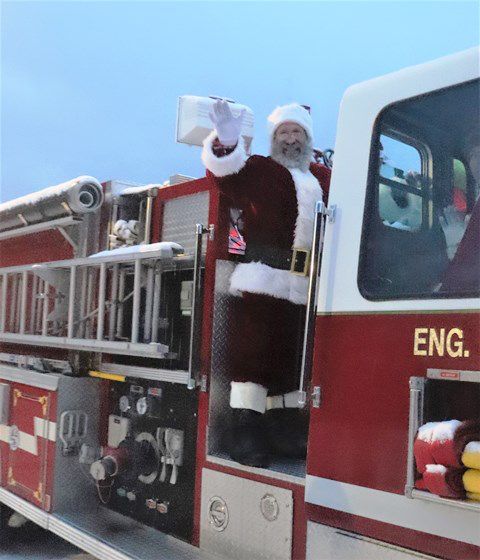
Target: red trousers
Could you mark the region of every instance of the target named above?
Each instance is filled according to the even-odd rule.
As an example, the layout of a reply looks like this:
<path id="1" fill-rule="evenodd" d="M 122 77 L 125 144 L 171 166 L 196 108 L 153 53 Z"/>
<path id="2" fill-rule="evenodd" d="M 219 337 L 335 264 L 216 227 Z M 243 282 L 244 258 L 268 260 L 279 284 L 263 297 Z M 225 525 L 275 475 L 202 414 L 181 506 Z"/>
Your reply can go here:
<path id="1" fill-rule="evenodd" d="M 234 324 L 229 327 L 230 335 L 227 344 L 227 359 L 232 381 L 243 382 L 250 381 L 263 385 L 269 390 L 269 394 L 282 394 L 298 388 L 305 310 L 304 306 L 267 296 L 248 293 L 244 293 L 242 298 L 235 298 L 232 320 Z"/>

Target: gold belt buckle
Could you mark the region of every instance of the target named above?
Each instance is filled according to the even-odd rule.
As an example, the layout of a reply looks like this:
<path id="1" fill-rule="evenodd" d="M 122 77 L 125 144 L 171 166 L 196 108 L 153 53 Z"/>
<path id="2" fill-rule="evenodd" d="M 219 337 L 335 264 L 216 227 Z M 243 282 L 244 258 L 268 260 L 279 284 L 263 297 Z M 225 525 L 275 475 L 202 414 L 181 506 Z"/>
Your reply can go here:
<path id="1" fill-rule="evenodd" d="M 308 276 L 311 256 L 311 251 L 307 249 L 293 248 L 292 252 L 292 256 L 290 272 L 297 275 L 302 276 Z"/>

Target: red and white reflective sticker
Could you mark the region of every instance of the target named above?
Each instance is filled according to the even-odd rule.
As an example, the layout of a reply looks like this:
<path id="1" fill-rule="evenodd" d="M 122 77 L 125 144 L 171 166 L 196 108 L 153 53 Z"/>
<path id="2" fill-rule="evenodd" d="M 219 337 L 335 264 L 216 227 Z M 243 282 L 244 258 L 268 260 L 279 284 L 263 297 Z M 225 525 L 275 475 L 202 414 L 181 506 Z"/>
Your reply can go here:
<path id="1" fill-rule="evenodd" d="M 440 374 L 440 378 L 449 379 L 460 379 L 460 372 L 456 371 L 441 371 Z"/>

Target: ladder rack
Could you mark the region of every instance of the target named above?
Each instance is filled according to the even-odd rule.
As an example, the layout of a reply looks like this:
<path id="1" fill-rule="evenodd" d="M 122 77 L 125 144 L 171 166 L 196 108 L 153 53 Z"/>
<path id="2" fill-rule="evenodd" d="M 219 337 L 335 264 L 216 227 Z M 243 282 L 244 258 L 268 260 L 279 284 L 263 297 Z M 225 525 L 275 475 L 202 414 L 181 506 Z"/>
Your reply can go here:
<path id="1" fill-rule="evenodd" d="M 160 318 L 159 314 L 162 288 L 162 274 L 167 271 L 194 270 L 195 255 L 173 255 L 171 247 L 156 248 L 141 245 L 139 251 L 110 254 L 106 252 L 91 257 L 29 265 L 0 268 L 0 341 L 90 351 L 161 358 L 171 358 L 168 345 L 159 342 Z"/>

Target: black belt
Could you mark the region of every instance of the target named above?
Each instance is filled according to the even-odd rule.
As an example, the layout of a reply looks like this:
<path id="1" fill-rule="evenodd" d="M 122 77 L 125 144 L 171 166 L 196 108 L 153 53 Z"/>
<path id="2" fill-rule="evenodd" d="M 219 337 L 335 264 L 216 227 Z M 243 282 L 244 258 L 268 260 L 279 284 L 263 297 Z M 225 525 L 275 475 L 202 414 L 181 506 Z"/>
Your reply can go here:
<path id="1" fill-rule="evenodd" d="M 309 270 L 311 250 L 295 248 L 290 250 L 265 246 L 252 246 L 247 243 L 245 258 L 246 261 L 259 261 L 273 268 L 284 270 L 288 270 L 294 274 L 307 277 Z"/>

